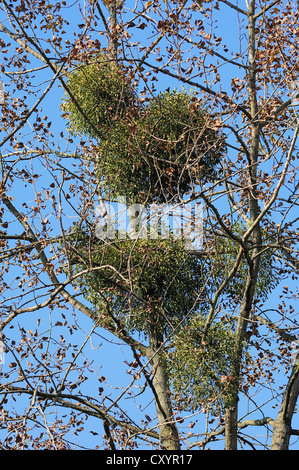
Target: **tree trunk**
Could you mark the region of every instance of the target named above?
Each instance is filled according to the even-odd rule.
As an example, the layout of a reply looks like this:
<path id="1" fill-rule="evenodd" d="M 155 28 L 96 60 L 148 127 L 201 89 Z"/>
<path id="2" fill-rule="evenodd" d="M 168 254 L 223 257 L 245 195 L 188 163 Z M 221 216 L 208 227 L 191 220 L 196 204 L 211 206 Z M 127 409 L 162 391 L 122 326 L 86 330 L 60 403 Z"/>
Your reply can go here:
<path id="1" fill-rule="evenodd" d="M 155 401 L 159 426 L 160 439 L 163 450 L 180 450 L 180 445 L 178 432 L 174 421 L 172 407 L 170 397 L 170 392 L 167 372 L 165 368 L 164 361 L 165 360 L 162 356 L 160 348 L 162 340 L 162 335 L 158 333 L 154 327 L 149 334 L 150 346 L 150 355 L 148 355 L 152 368 L 152 382 L 155 392 Z"/>
<path id="2" fill-rule="evenodd" d="M 225 450 L 237 450 L 238 434 L 238 408 L 239 392 L 240 370 L 243 348 L 243 342 L 248 320 L 248 316 L 250 312 L 252 289 L 253 287 L 249 279 L 245 290 L 245 298 L 243 301 L 243 305 L 240 311 L 235 336 L 235 349 L 233 358 L 230 369 L 230 374 L 233 379 L 228 389 L 228 394 L 230 405 L 226 410 L 225 421 Z M 250 300 L 248 298 L 250 294 Z"/>
<path id="3" fill-rule="evenodd" d="M 237 412 L 238 410 L 236 406 L 235 407 L 229 408 L 226 411 L 225 422 L 225 449 L 228 450 L 237 450 L 237 422 L 238 414 Z"/>
<path id="4" fill-rule="evenodd" d="M 273 427 L 273 434 L 272 441 L 271 450 L 289 450 L 289 442 L 291 434 L 291 422 L 295 408 L 299 392 L 299 365 L 296 365 L 293 370 L 292 374 L 289 380 L 282 403 Z"/>
<path id="5" fill-rule="evenodd" d="M 226 417 L 225 432 L 226 430 L 225 447 L 226 450 L 237 450 L 238 410 L 238 396 L 239 390 L 240 372 L 243 350 L 243 344 L 254 297 L 259 269 L 260 261 L 260 247 L 262 243 L 260 226 L 259 222 L 255 223 L 259 215 L 258 197 L 256 193 L 257 177 L 257 167 L 259 151 L 260 135 L 259 111 L 257 101 L 256 72 L 256 57 L 255 0 L 251 0 L 248 11 L 249 55 L 248 78 L 247 86 L 249 95 L 251 122 L 251 139 L 250 148 L 248 156 L 249 163 L 248 168 L 248 186 L 250 189 L 248 193 L 248 201 L 249 205 L 250 219 L 252 226 L 242 238 L 246 246 L 251 231 L 251 249 L 243 248 L 247 251 L 246 256 L 249 269 L 246 284 L 244 288 L 244 295 L 242 304 L 240 310 L 235 336 L 235 351 L 230 374 L 233 378 L 233 382 L 229 388 L 231 394 L 230 401 L 230 406 L 227 410 Z"/>

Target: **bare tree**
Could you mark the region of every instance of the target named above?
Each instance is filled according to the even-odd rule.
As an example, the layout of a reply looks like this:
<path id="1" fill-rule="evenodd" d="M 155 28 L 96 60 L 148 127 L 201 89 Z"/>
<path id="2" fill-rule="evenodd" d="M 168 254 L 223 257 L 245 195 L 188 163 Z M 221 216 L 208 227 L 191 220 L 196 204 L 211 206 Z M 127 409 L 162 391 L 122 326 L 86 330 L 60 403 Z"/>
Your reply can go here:
<path id="1" fill-rule="evenodd" d="M 0 238 L 2 267 L 0 277 L 1 335 L 5 350 L 1 374 L 1 449 L 74 449 L 78 448 L 121 449 L 264 449 L 281 450 L 295 448 L 298 431 L 292 427 L 298 395 L 298 363 L 291 359 L 292 343 L 297 340 L 298 218 L 297 144 L 298 6 L 294 3 L 279 0 L 258 2 L 252 0 L 243 5 L 226 1 L 126 1 L 54 2 L 18 0 L 13 4 L 0 0 L 1 80 L 3 84 L 1 134 Z M 121 243 L 97 237 L 97 206 L 104 215 L 110 199 L 132 190 L 142 203 L 200 203 L 204 206 L 202 246 L 194 251 L 183 250 L 181 240 L 172 247 L 168 239 L 121 239 Z M 95 92 L 97 81 L 109 71 L 100 103 L 95 93 L 94 109 L 85 98 Z M 116 102 L 110 93 L 115 83 L 124 83 Z M 72 103 L 77 128 L 64 102 Z M 128 82 L 134 91 L 126 101 L 125 91 Z M 174 100 L 183 95 L 188 111 Z M 72 77 L 80 77 L 79 89 L 73 86 Z"/>

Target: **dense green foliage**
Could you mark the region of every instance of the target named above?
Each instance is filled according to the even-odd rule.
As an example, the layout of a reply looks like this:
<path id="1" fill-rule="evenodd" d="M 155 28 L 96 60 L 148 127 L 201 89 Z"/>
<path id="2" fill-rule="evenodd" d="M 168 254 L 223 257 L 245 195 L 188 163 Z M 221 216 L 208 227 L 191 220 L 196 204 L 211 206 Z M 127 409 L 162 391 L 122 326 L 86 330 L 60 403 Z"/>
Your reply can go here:
<path id="1" fill-rule="evenodd" d="M 195 94 L 184 90 L 165 91 L 143 103 L 135 97 L 136 93 L 129 79 L 125 77 L 121 67 L 107 61 L 102 56 L 100 61 L 87 65 L 80 64 L 69 76 L 67 84 L 74 98 L 66 97 L 62 106 L 69 120 L 69 130 L 74 134 L 87 135 L 98 139 L 99 158 L 96 163 L 97 171 L 111 197 L 126 196 L 128 202 L 168 202 L 177 200 L 189 191 L 200 181 L 207 181 L 215 175 L 215 168 L 221 160 L 224 150 L 224 142 L 222 137 L 218 136 L 213 122 L 202 104 Z"/>
<path id="2" fill-rule="evenodd" d="M 65 97 L 62 104 L 62 109 L 68 117 L 68 129 L 72 135 L 88 135 L 97 139 L 105 138 L 107 131 L 120 119 L 122 119 L 129 108 L 134 105 L 135 97 L 132 85 L 128 79 L 117 65 L 108 58 L 103 55 L 98 55 L 89 64 L 79 63 L 75 69 L 67 76 L 67 85 L 73 96 Z"/>
<path id="3" fill-rule="evenodd" d="M 138 115 L 127 116 L 127 122 L 118 121 L 109 132 L 106 139 L 101 140 L 99 147 L 100 156 L 99 168 L 105 178 L 105 182 L 114 196 L 125 195 L 128 201 L 140 201 L 148 203 L 176 201 L 193 188 L 197 181 L 205 181 L 215 175 L 215 166 L 221 159 L 223 151 L 223 141 L 217 137 L 216 132 L 209 127 L 207 116 L 196 97 L 184 90 L 164 92 L 153 98 L 146 105 L 139 109 Z"/>
<path id="4" fill-rule="evenodd" d="M 193 411 L 201 407 L 213 409 L 220 409 L 225 406 L 228 398 L 225 392 L 230 379 L 228 374 L 230 362 L 233 356 L 233 331 L 231 322 L 219 321 L 213 323 L 208 330 L 204 338 L 203 333 L 205 325 L 206 319 L 204 315 L 199 314 L 190 317 L 184 326 L 176 331 L 167 351 L 167 366 L 173 392 L 176 396 L 178 402 L 183 409 Z"/>
<path id="5" fill-rule="evenodd" d="M 164 240 L 155 240 L 117 241 L 109 243 L 102 243 L 97 241 L 89 247 L 92 254 L 92 268 L 102 268 L 94 270 L 80 281 L 84 294 L 106 322 L 110 311 L 130 329 L 141 332 L 146 336 L 150 325 L 154 326 L 164 333 L 199 307 L 199 297 L 202 284 L 201 261 L 197 255 L 186 251 L 181 240 L 170 239 Z M 90 260 L 82 256 L 81 261 L 77 260 L 74 269 L 78 272 L 90 265 Z M 76 245 L 78 250 L 85 251 L 87 243 L 85 239 Z M 205 303 L 201 302 L 202 309 Z"/>

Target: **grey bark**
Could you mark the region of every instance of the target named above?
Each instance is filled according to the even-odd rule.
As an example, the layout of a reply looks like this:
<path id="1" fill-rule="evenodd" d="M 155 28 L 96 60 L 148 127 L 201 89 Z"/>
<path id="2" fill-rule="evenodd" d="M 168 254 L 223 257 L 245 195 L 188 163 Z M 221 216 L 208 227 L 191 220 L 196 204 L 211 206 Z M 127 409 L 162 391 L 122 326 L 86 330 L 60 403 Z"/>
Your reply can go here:
<path id="1" fill-rule="evenodd" d="M 160 440 L 162 448 L 168 450 L 180 450 L 180 443 L 178 431 L 175 423 L 170 396 L 170 392 L 167 372 L 164 363 L 165 360 L 162 355 L 161 347 L 162 335 L 154 328 L 150 330 L 149 339 L 150 344 L 148 356 L 150 360 L 152 368 L 152 382 L 155 392 L 155 401 L 159 427 Z"/>

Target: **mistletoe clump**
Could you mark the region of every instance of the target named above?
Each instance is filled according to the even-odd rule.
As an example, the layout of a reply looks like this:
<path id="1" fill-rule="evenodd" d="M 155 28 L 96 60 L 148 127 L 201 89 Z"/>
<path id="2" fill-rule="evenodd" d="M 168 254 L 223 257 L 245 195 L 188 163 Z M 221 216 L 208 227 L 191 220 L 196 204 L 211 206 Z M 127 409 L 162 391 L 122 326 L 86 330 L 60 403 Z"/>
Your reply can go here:
<path id="1" fill-rule="evenodd" d="M 231 238 L 223 235 L 217 237 L 214 256 L 209 261 L 214 268 L 211 269 L 215 287 L 219 288 L 224 279 L 226 279 L 234 266 L 238 255 L 239 247 L 238 243 Z M 273 249 L 268 248 L 261 251 L 260 260 L 260 269 L 257 277 L 256 292 L 256 297 L 264 301 L 277 285 L 278 279 L 275 274 L 274 267 L 275 258 Z M 244 292 L 244 286 L 248 270 L 248 264 L 244 255 L 234 275 L 227 284 L 223 292 L 229 299 L 231 304 L 240 302 Z M 245 224 L 238 222 L 232 228 L 234 234 L 240 237 L 248 230 Z M 267 230 L 263 227 L 261 232 L 264 239 L 267 240 Z M 248 244 L 252 243 L 250 239 Z"/>
<path id="2" fill-rule="evenodd" d="M 89 268 L 91 272 L 78 281 L 85 297 L 94 307 L 104 322 L 113 317 L 126 326 L 131 331 L 143 332 L 146 337 L 151 328 L 157 328 L 161 333 L 166 331 L 196 308 L 198 307 L 197 298 L 202 282 L 200 262 L 197 256 L 185 250 L 183 241 L 170 238 L 162 240 L 121 240 L 108 243 L 102 243 L 97 240 L 91 245 L 89 239 L 89 250 L 92 255 L 92 259 L 86 256 L 86 240 L 82 239 L 77 245 L 76 252 L 81 254 L 73 263 L 74 273 Z"/>
<path id="3" fill-rule="evenodd" d="M 234 353 L 234 338 L 232 326 L 229 322 L 215 321 L 204 334 L 206 319 L 204 315 L 200 314 L 190 317 L 188 322 L 174 335 L 167 351 L 167 364 L 172 391 L 182 409 L 193 411 L 201 407 L 209 408 L 214 412 L 225 408 L 229 398 L 226 392 L 230 380 L 229 371 L 230 361 Z"/>
<path id="4" fill-rule="evenodd" d="M 68 120 L 68 129 L 72 135 L 88 135 L 95 138 L 102 139 L 113 124 L 124 117 L 128 109 L 134 104 L 135 98 L 134 90 L 130 81 L 125 75 L 120 66 L 103 55 L 99 55 L 89 63 L 79 63 L 72 72 L 68 74 L 67 82 L 67 86 L 71 94 L 64 98 L 62 108 Z"/>
<path id="5" fill-rule="evenodd" d="M 100 156 L 99 163 L 100 172 L 104 175 L 105 182 L 114 196 L 125 195 L 129 201 L 155 202 L 160 203 L 178 200 L 184 195 L 193 189 L 194 184 L 212 179 L 215 174 L 215 168 L 222 158 L 224 151 L 224 145 L 223 141 L 212 128 L 206 113 L 197 98 L 185 90 L 181 91 L 164 92 L 153 98 L 135 114 L 131 114 L 126 123 L 120 121 L 112 128 L 106 138 L 101 141 L 99 147 Z"/>

